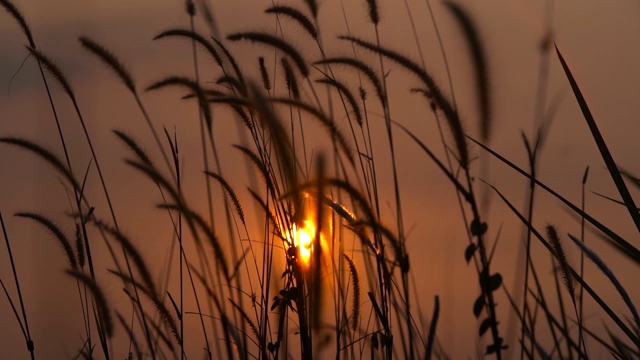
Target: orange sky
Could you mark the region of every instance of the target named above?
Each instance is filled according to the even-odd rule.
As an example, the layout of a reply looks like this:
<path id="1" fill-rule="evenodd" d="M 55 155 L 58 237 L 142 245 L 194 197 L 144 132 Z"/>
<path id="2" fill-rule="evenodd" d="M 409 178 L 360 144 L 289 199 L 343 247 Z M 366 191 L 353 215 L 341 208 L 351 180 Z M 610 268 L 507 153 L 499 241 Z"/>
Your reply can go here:
<path id="1" fill-rule="evenodd" d="M 109 130 L 126 129 L 149 150 L 154 146 L 132 98 L 101 64 L 80 49 L 76 36 L 87 35 L 114 49 L 133 74 L 141 88 L 168 74 L 192 74 L 190 51 L 186 43 L 150 40 L 165 28 L 188 26 L 181 1 L 101 1 L 60 0 L 55 2 L 21 0 L 16 2 L 31 25 L 37 45 L 60 64 L 75 88 L 114 195 L 114 203 L 127 231 L 150 258 L 163 260 L 167 253 L 153 241 L 168 243 L 171 230 L 153 206 L 159 202 L 156 189 L 120 161 L 128 155 Z M 438 336 L 452 358 L 473 356 L 477 330 L 471 308 L 479 292 L 474 269 L 464 263 L 463 253 L 467 242 L 452 186 L 406 137 L 396 132 L 405 227 L 423 312 L 430 315 L 434 295 L 440 295 L 443 310 Z M 562 1 L 555 5 L 554 18 L 555 39 L 580 86 L 616 161 L 624 168 L 640 175 L 640 159 L 635 155 L 640 91 L 638 2 L 630 0 L 606 4 L 595 1 Z M 72 355 L 82 333 L 74 285 L 62 273 L 64 262 L 57 244 L 32 223 L 10 216 L 18 210 L 40 211 L 65 224 L 68 201 L 56 174 L 30 155 L 1 144 L 0 151 L 0 207 L 13 242 L 38 351 Z M 470 1 L 461 2 L 475 18 L 486 46 L 492 88 L 495 128 L 493 148 L 523 166 L 527 165 L 519 131 L 531 132 L 539 55 L 538 45 L 544 32 L 542 6 L 502 0 L 489 5 Z M 575 203 L 579 203 L 580 183 L 585 166 L 590 165 L 589 189 L 613 197 L 618 197 L 554 53 L 550 56 L 549 97 L 562 99 L 540 162 L 539 178 Z M 0 135 L 22 136 L 61 151 L 39 74 L 31 58 L 11 81 L 26 56 L 25 39 L 6 14 L 1 13 L 0 26 Z M 179 92 L 170 90 L 143 96 L 155 122 L 178 130 L 186 157 L 186 181 L 196 198 L 202 186 L 198 128 L 193 104 L 178 101 Z M 477 134 L 473 76 L 463 40 L 453 21 L 438 2 L 432 2 L 449 60 L 460 112 L 471 135 Z M 417 83 L 393 65 L 388 77 L 394 120 L 405 124 L 442 156 L 434 120 L 421 98 L 408 92 Z M 496 196 L 492 197 L 488 219 L 491 239 L 502 229 L 493 268 L 502 273 L 510 287 L 518 259 L 521 225 Z M 273 19 L 261 13 L 272 2 L 264 0 L 213 1 L 213 6 L 222 34 L 243 30 L 273 29 Z M 381 42 L 417 60 L 418 54 L 402 1 L 389 1 L 381 3 Z M 447 93 L 447 76 L 424 1 L 410 1 L 427 67 Z M 592 194 L 587 201 L 591 213 L 638 247 L 640 241 L 626 210 Z M 319 20 L 330 55 L 350 55 L 350 48 L 332 38 L 346 32 L 338 0 L 321 1 Z M 227 175 L 238 190 L 248 185 L 243 166 L 235 166 L 241 157 L 229 146 L 237 141 L 235 126 L 219 119 L 218 141 Z M 579 224 L 567 215 L 566 209 L 550 196 L 539 192 L 535 225 L 558 224 L 561 233 L 579 234 Z M 19 331 L 4 297 L 0 300 L 0 339 L 0 358 L 21 358 L 25 355 Z M 89 161 L 83 136 L 67 99 L 57 88 L 54 92 L 61 114 L 80 172 Z M 489 180 L 521 209 L 525 199 L 526 181 L 501 164 L 491 161 Z M 640 289 L 633 287 L 638 269 L 591 235 L 589 242 L 616 273 L 638 304 Z M 373 40 L 372 28 L 367 24 L 365 1 L 344 1 L 352 34 Z M 245 66 L 257 67 L 257 55 L 273 55 L 268 48 L 235 43 L 231 48 Z M 613 289 L 592 267 L 587 274 L 620 315 L 628 314 Z M 391 177 L 382 178 L 383 222 L 394 224 Z M 317 57 L 316 49 L 305 45 L 308 40 L 293 27 L 285 28 L 285 37 L 312 59 Z M 87 194 L 101 209 L 105 207 L 97 176 L 91 175 Z M 508 302 L 502 293 L 498 298 L 502 331 L 506 333 Z M 11 284 L 6 251 L 0 249 L 0 277 Z M 379 134 L 381 173 L 388 173 L 385 138 Z M 590 325 L 601 330 L 600 312 L 591 307 Z M 121 297 L 120 284 L 104 284 L 110 293 Z M 576 265 L 580 250 L 569 246 L 568 253 Z M 215 67 L 204 64 L 203 77 Z M 546 260 L 549 256 L 538 249 L 536 253 Z M 483 155 L 479 149 L 472 148 L 473 155 Z M 382 126 L 381 122 L 374 128 L 382 135 Z M 194 203 L 204 212 L 205 203 Z M 240 197 L 249 203 L 246 192 Z M 107 211 L 97 212 L 106 219 Z M 360 53 L 365 59 L 372 54 Z"/>

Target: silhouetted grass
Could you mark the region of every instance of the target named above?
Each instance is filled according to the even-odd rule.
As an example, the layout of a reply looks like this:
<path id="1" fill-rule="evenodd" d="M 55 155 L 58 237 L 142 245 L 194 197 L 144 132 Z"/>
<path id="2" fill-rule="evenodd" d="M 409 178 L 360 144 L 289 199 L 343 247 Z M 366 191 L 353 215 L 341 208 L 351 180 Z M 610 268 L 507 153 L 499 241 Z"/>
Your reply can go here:
<path id="1" fill-rule="evenodd" d="M 416 280 L 432 276 L 415 272 L 432 243 L 416 244 L 405 224 L 406 210 L 433 206 L 405 190 L 399 157 L 395 153 L 400 141 L 419 145 L 407 162 L 413 169 L 434 165 L 455 190 L 467 238 L 464 259 L 474 267 L 464 276 L 477 277 L 476 297 L 463 324 L 477 328 L 477 345 L 479 357 L 512 358 L 589 358 L 596 343 L 617 358 L 635 358 L 640 352 L 640 320 L 633 298 L 600 256 L 583 243 L 587 222 L 624 258 L 640 264 L 640 249 L 585 211 L 586 170 L 582 184 L 582 205 L 578 206 L 540 181 L 537 174 L 541 149 L 549 129 L 547 118 L 532 137 L 522 134 L 529 172 L 487 145 L 495 129 L 488 57 L 472 14 L 453 2 L 444 3 L 459 24 L 470 51 L 476 85 L 480 142 L 470 135 L 452 89 L 443 89 L 423 60 L 415 62 L 399 44 L 385 44 L 381 39 L 384 10 L 375 0 L 362 1 L 362 12 L 375 34 L 374 41 L 350 33 L 330 42 L 323 40 L 322 2 L 305 0 L 302 7 L 273 4 L 264 11 L 275 19 L 276 32 L 244 31 L 220 37 L 213 14 L 204 3 L 185 2 L 190 27 L 176 27 L 159 33 L 153 40 L 175 38 L 189 41 L 192 49 L 184 55 L 193 61 L 193 75 L 168 74 L 139 91 L 133 76 L 114 53 L 89 37 L 79 37 L 80 45 L 107 66 L 133 96 L 155 142 L 155 150 L 144 149 L 126 129 L 112 131 L 129 152 L 128 171 L 157 186 L 161 201 L 150 206 L 164 212 L 171 231 L 170 255 L 163 268 L 139 246 L 139 240 L 168 245 L 155 239 L 138 239 L 124 235 L 137 219 L 123 219 L 111 203 L 111 195 L 120 189 L 108 188 L 98 155 L 88 129 L 73 82 L 49 56 L 37 49 L 27 21 L 9 0 L 0 3 L 28 39 L 27 51 L 38 63 L 48 92 L 45 70 L 70 98 L 89 150 L 90 164 L 81 183 L 74 174 L 79 165 L 71 162 L 53 97 L 49 96 L 65 157 L 23 137 L 0 135 L 0 142 L 41 157 L 74 193 L 68 224 L 75 230 L 75 243 L 41 210 L 20 210 L 15 216 L 31 219 L 47 228 L 64 251 L 67 263 L 65 273 L 77 283 L 84 329 L 73 345 L 79 357 L 170 359 L 204 358 L 275 359 L 285 358 L 388 359 L 447 359 L 449 350 L 438 340 L 444 313 L 453 311 L 441 294 L 435 294 L 430 319 L 423 316 L 428 304 L 416 294 Z M 480 189 L 493 189 L 523 228 L 524 278 L 516 278 L 514 290 L 506 288 L 502 277 L 512 269 L 499 269 L 493 258 L 504 255 L 490 236 L 501 234 L 490 229 L 478 196 Z M 182 91 L 175 98 L 196 105 L 201 154 L 184 153 L 186 138 L 164 128 L 165 138 L 161 138 L 142 98 L 150 91 L 165 91 L 171 87 Z M 568 235 L 581 251 L 580 270 L 574 269 L 555 225 L 546 227 L 546 239 L 533 220 L 545 215 L 533 201 L 540 190 L 552 195 L 583 221 L 581 239 Z M 624 178 L 637 185 L 638 179 L 616 165 L 572 73 L 557 47 L 556 54 L 622 200 L 640 232 L 640 217 Z M 473 166 L 476 151 L 484 152 L 528 179 L 526 210 L 520 212 L 500 189 L 486 181 L 485 165 Z M 15 264 L 4 220 L 0 216 L 20 308 L 1 277 L 4 294 L 23 334 L 31 359 L 49 357 L 34 347 L 20 285 L 24 264 Z M 400 111 L 389 94 L 388 74 L 402 68 L 418 85 L 405 91 L 422 95 L 423 107 Z M 585 277 L 582 255 L 592 260 L 619 293 L 633 321 L 627 321 Z M 242 179 L 219 147 L 229 136 L 219 131 L 219 121 L 236 121 L 242 143 L 234 145 L 249 173 Z M 408 125 L 407 114 L 420 121 L 435 119 L 444 148 L 441 153 Z M 596 302 L 603 320 L 618 327 L 614 331 L 596 329 L 585 321 L 584 292 Z M 519 326 L 514 343 L 507 343 L 498 304 L 508 302 Z M 84 191 L 96 171 L 108 208 L 95 210 L 98 200 L 85 198 Z M 184 189 L 184 159 L 202 169 L 194 171 L 206 181 L 195 189 Z M 240 39 L 260 44 L 248 58 L 235 58 L 232 49 Z M 94 263 L 91 244 L 101 238 L 107 247 L 109 265 Z M 556 271 L 547 276 L 549 262 L 531 248 L 536 238 L 559 268 L 564 289 Z M 117 306 L 117 294 L 106 291 L 109 280 L 122 287 L 129 307 Z M 203 60 L 215 65 L 215 74 L 200 73 Z M 202 16 L 212 34 L 196 28 L 196 16 Z M 573 302 L 574 314 L 564 310 L 564 290 Z M 393 184 L 392 194 L 382 193 L 381 178 Z M 282 30 L 281 17 L 293 22 L 295 30 Z M 380 136 L 372 137 L 376 120 L 384 123 Z M 545 107 L 544 91 L 539 89 L 536 105 Z M 394 216 L 389 219 L 381 208 L 388 202 Z M 95 212 L 109 211 L 110 221 L 101 220 Z M 546 87 L 548 72 L 541 71 L 540 87 Z M 301 52 L 300 42 L 318 45 Z M 158 151 L 166 168 L 156 167 Z M 556 286 L 550 290 L 542 284 L 553 279 Z M 440 115 L 444 120 L 449 139 L 440 127 Z M 197 316 L 199 328 L 186 327 Z M 197 205 L 206 203 L 207 211 L 201 213 Z M 420 34 L 413 28 L 418 47 Z"/>

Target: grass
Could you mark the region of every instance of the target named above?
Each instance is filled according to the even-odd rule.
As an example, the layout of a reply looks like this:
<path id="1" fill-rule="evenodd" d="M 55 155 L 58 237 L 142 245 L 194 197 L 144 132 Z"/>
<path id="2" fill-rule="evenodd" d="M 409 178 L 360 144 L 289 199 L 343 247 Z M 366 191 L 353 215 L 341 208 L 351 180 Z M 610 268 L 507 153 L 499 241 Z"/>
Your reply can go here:
<path id="1" fill-rule="evenodd" d="M 127 129 L 113 129 L 112 145 L 123 147 L 125 169 L 117 172 L 103 161 L 114 154 L 95 145 L 97 136 L 85 112 L 82 93 L 48 52 L 42 50 L 21 11 L 10 0 L 0 0 L 0 4 L 28 41 L 25 52 L 41 74 L 58 135 L 56 147 L 42 145 L 26 136 L 0 135 L 3 157 L 16 149 L 56 172 L 46 183 L 63 182 L 70 206 L 15 210 L 15 222 L 30 220 L 44 227 L 65 256 L 59 281 L 74 283 L 77 291 L 64 296 L 73 312 L 66 317 L 78 320 L 74 338 L 64 339 L 68 358 L 215 358 L 242 359 L 315 358 L 448 359 L 457 355 L 440 333 L 447 324 L 448 294 L 424 294 L 421 285 L 434 275 L 424 272 L 422 253 L 437 246 L 413 235 L 411 218 L 433 206 L 405 187 L 405 179 L 421 168 L 436 169 L 451 195 L 461 231 L 447 240 L 465 246 L 444 274 L 458 267 L 474 281 L 462 327 L 473 327 L 477 336 L 457 340 L 481 358 L 594 358 L 602 356 L 624 359 L 640 358 L 640 321 L 633 297 L 607 263 L 625 260 L 635 272 L 640 252 L 630 239 L 596 218 L 586 206 L 587 170 L 581 182 L 582 198 L 579 206 L 543 182 L 539 171 L 556 104 L 547 101 L 549 62 L 558 62 L 618 194 L 605 200 L 625 207 L 633 224 L 640 230 L 640 216 L 626 181 L 637 187 L 637 178 L 618 167 L 575 77 L 558 44 L 552 52 L 550 39 L 541 46 L 533 137 L 521 133 L 527 171 L 493 146 L 496 107 L 483 37 L 471 12 L 454 2 L 441 6 L 460 30 L 459 42 L 468 46 L 473 75 L 470 88 L 477 100 L 478 136 L 470 129 L 469 110 L 457 100 L 441 31 L 428 0 L 427 7 L 439 47 L 426 53 L 444 59 L 447 75 L 433 73 L 426 65 L 412 13 L 407 12 L 420 62 L 397 45 L 384 42 L 385 16 L 376 0 L 363 1 L 360 17 L 368 19 L 367 32 L 353 31 L 345 15 L 346 32 L 331 40 L 325 36 L 321 5 L 314 0 L 267 7 L 264 14 L 276 28 L 219 34 L 214 15 L 207 7 L 187 0 L 184 18 L 188 25 L 157 32 L 159 47 L 177 39 L 190 47 L 183 55 L 192 62 L 189 77 L 172 71 L 149 84 L 140 84 L 109 46 L 85 35 L 77 38 L 87 60 L 102 63 L 135 103 L 135 113 L 121 116 L 144 120 L 144 136 Z M 13 260 L 14 235 L 0 214 L 9 263 L 0 275 L 7 311 L 25 339 L 24 356 L 47 358 L 29 325 L 37 322 L 24 302 L 25 262 Z M 143 224 L 111 200 L 128 185 L 112 185 L 121 175 L 144 180 L 155 199 L 143 208 L 163 214 L 155 225 Z M 198 122 L 197 136 L 185 134 L 182 118 L 170 126 L 160 124 L 149 100 L 156 92 L 173 94 L 190 111 L 182 116 Z M 523 211 L 489 176 L 489 161 L 514 170 L 503 176 L 526 181 Z M 501 225 L 524 229 L 520 238 L 523 274 L 515 274 L 497 258 L 514 255 L 500 243 Z M 536 225 L 549 209 L 538 204 L 539 193 L 558 199 L 578 221 L 565 224 Z M 397 99 L 411 94 L 421 101 L 411 117 L 434 124 L 437 142 L 428 141 L 411 124 Z M 79 142 L 59 110 L 69 99 L 86 150 L 67 144 Z M 585 240 L 586 236 L 602 239 L 615 258 L 600 257 Z M 495 194 L 507 215 L 497 220 L 485 202 L 487 192 Z M 220 131 L 222 122 L 236 123 L 238 140 Z M 144 229 L 131 236 L 136 228 L 152 226 L 165 232 L 163 240 Z M 412 85 L 399 90 L 393 80 L 397 71 Z M 127 206 L 140 206 L 138 199 L 128 199 Z M 409 160 L 404 158 L 408 144 L 413 149 Z M 74 242 L 65 232 L 75 228 Z M 237 165 L 247 166 L 242 176 Z M 507 323 L 515 318 L 516 330 Z"/>

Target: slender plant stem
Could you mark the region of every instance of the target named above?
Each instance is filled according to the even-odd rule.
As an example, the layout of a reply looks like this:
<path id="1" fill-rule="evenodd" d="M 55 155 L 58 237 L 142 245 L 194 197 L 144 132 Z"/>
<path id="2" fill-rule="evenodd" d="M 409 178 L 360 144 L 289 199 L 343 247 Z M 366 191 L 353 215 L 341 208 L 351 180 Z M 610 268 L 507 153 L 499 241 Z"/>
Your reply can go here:
<path id="1" fill-rule="evenodd" d="M 6 246 L 10 261 L 15 284 L 18 295 L 22 317 L 21 328 L 24 324 L 24 330 L 26 345 L 31 358 L 33 360 L 35 359 L 34 343 L 31 337 L 28 320 L 25 308 L 21 289 L 17 271 L 12 252 L 9 239 L 1 211 L 0 213 L 0 224 L 1 224 Z M 2 284 L 2 285 L 4 289 L 4 284 Z M 10 300 L 8 294 L 7 296 Z"/>

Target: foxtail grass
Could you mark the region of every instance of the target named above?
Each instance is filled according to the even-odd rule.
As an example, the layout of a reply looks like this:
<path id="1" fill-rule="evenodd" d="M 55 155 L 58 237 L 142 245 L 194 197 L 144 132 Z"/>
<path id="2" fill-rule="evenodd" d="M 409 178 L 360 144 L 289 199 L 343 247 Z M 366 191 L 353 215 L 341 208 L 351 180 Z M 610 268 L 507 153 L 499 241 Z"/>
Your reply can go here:
<path id="1" fill-rule="evenodd" d="M 408 225 L 407 200 L 417 202 L 416 195 L 405 190 L 398 142 L 409 139 L 454 189 L 467 239 L 464 258 L 478 277 L 478 293 L 470 304 L 469 318 L 477 323 L 479 357 L 505 358 L 520 353 L 520 358 L 588 358 L 591 344 L 598 343 L 616 357 L 634 357 L 640 349 L 640 320 L 633 300 L 600 257 L 583 244 L 586 224 L 592 224 L 621 256 L 640 264 L 640 250 L 586 211 L 584 203 L 586 172 L 582 183 L 583 199 L 579 207 L 538 179 L 540 152 L 559 101 L 546 106 L 547 71 L 540 71 L 534 115 L 538 127 L 532 138 L 522 134 L 529 171 L 523 169 L 488 146 L 494 132 L 490 53 L 483 51 L 483 36 L 471 12 L 453 2 L 443 4 L 462 31 L 461 40 L 468 46 L 475 79 L 479 141 L 474 140 L 462 115 L 468 112 L 456 103 L 451 71 L 430 2 L 426 2 L 445 64 L 449 88 L 439 86 L 435 70 L 427 67 L 411 7 L 405 2 L 420 61 L 404 55 L 410 51 L 385 45 L 385 8 L 376 0 L 362 1 L 362 13 L 375 37 L 351 33 L 349 17 L 343 5 L 347 34 L 330 43 L 321 14 L 326 3 L 309 0 L 290 5 L 272 4 L 264 11 L 274 22 L 274 32 L 240 31 L 222 37 L 207 1 L 184 1 L 188 26 L 176 26 L 158 33 L 152 40 L 177 39 L 188 42 L 184 51 L 193 66 L 191 76 L 169 74 L 141 88 L 122 60 L 104 45 L 86 36 L 79 37 L 80 45 L 103 64 L 134 99 L 157 146 L 148 152 L 128 129 L 114 130 L 115 138 L 126 149 L 128 170 L 157 186 L 160 197 L 155 208 L 167 215 L 171 238 L 170 248 L 157 277 L 155 263 L 134 238 L 127 237 L 125 223 L 113 207 L 105 173 L 81 109 L 82 94 L 49 55 L 38 50 L 25 18 L 9 0 L 0 1 L 28 40 L 27 52 L 37 61 L 48 92 L 46 71 L 70 99 L 88 145 L 89 164 L 82 179 L 75 175 L 77 153 L 68 151 L 53 100 L 49 95 L 65 157 L 23 137 L 0 136 L 0 142 L 36 155 L 54 169 L 73 192 L 69 222 L 75 229 L 75 238 L 68 238 L 60 226 L 36 211 L 16 213 L 45 227 L 64 252 L 68 276 L 77 282 L 85 332 L 78 355 L 92 358 L 98 342 L 106 359 L 122 356 L 117 329 L 123 327 L 130 357 L 262 359 L 334 357 L 338 359 L 448 358 L 438 334 L 447 324 L 441 315 L 452 310 L 446 297 L 436 293 L 430 318 L 423 317 L 424 303 L 417 294 L 415 264 L 422 262 Z M 555 226 L 548 226 L 546 238 L 533 224 L 540 217 L 535 195 L 538 187 L 560 201 L 582 220 L 582 242 L 568 235 L 615 287 L 634 319 L 626 323 L 586 278 L 582 261 L 579 272 L 572 267 Z M 142 100 L 148 92 L 178 90 L 177 100 L 193 104 L 200 140 L 198 175 L 205 182 L 185 190 L 185 160 L 192 162 L 184 139 L 164 128 L 164 138 Z M 514 290 L 507 290 L 498 264 L 500 231 L 489 227 L 479 190 L 495 191 L 526 231 L 525 276 Z M 640 230 L 640 217 L 623 180 L 638 180 L 616 165 L 567 64 L 557 48 L 556 53 L 586 121 L 625 206 Z M 443 147 L 440 153 L 414 129 L 397 107 L 393 72 L 399 68 L 419 84 L 406 91 L 422 96 L 423 107 L 413 112 L 418 120 L 434 120 Z M 519 173 L 528 181 L 526 210 L 522 214 L 496 186 L 490 184 L 486 159 L 492 157 Z M 229 135 L 220 131 L 220 118 L 233 119 L 240 136 L 233 146 L 248 170 L 246 188 L 221 147 Z M 3 280 L 3 289 L 34 359 L 34 349 L 10 244 L 2 223 L 20 303 L 20 312 Z M 583 320 L 585 291 L 615 328 L 607 340 Z M 574 305 L 575 317 L 564 310 L 564 298 L 557 272 L 546 276 L 532 247 L 534 238 L 552 258 Z M 504 292 L 510 303 L 521 334 L 517 341 L 504 340 L 499 307 Z M 101 236 L 112 261 L 105 279 L 92 254 L 93 229 Z M 115 306 L 105 281 L 120 281 L 131 312 Z M 107 210 L 86 199 L 96 171 L 107 203 Z M 303 259 L 300 229 L 306 221 L 315 224 L 315 234 L 308 234 L 309 259 Z M 239 41 L 257 43 L 256 52 L 236 58 L 232 52 Z M 476 146 L 489 155 L 481 158 L 479 181 L 474 163 Z M 412 170 L 423 166 L 423 160 L 410 154 Z M 542 284 L 549 277 L 557 285 L 550 291 Z M 198 17 L 205 21 L 206 30 L 198 29 Z M 388 194 L 382 191 L 388 179 L 392 187 Z M 102 212 L 109 210 L 111 219 L 102 221 Z M 383 209 L 390 202 L 390 216 Z M 155 160 L 159 151 L 164 164 Z M 197 331 L 188 325 L 198 321 Z M 540 335 L 547 330 L 552 340 Z M 305 42 L 316 46 L 307 51 Z"/>

